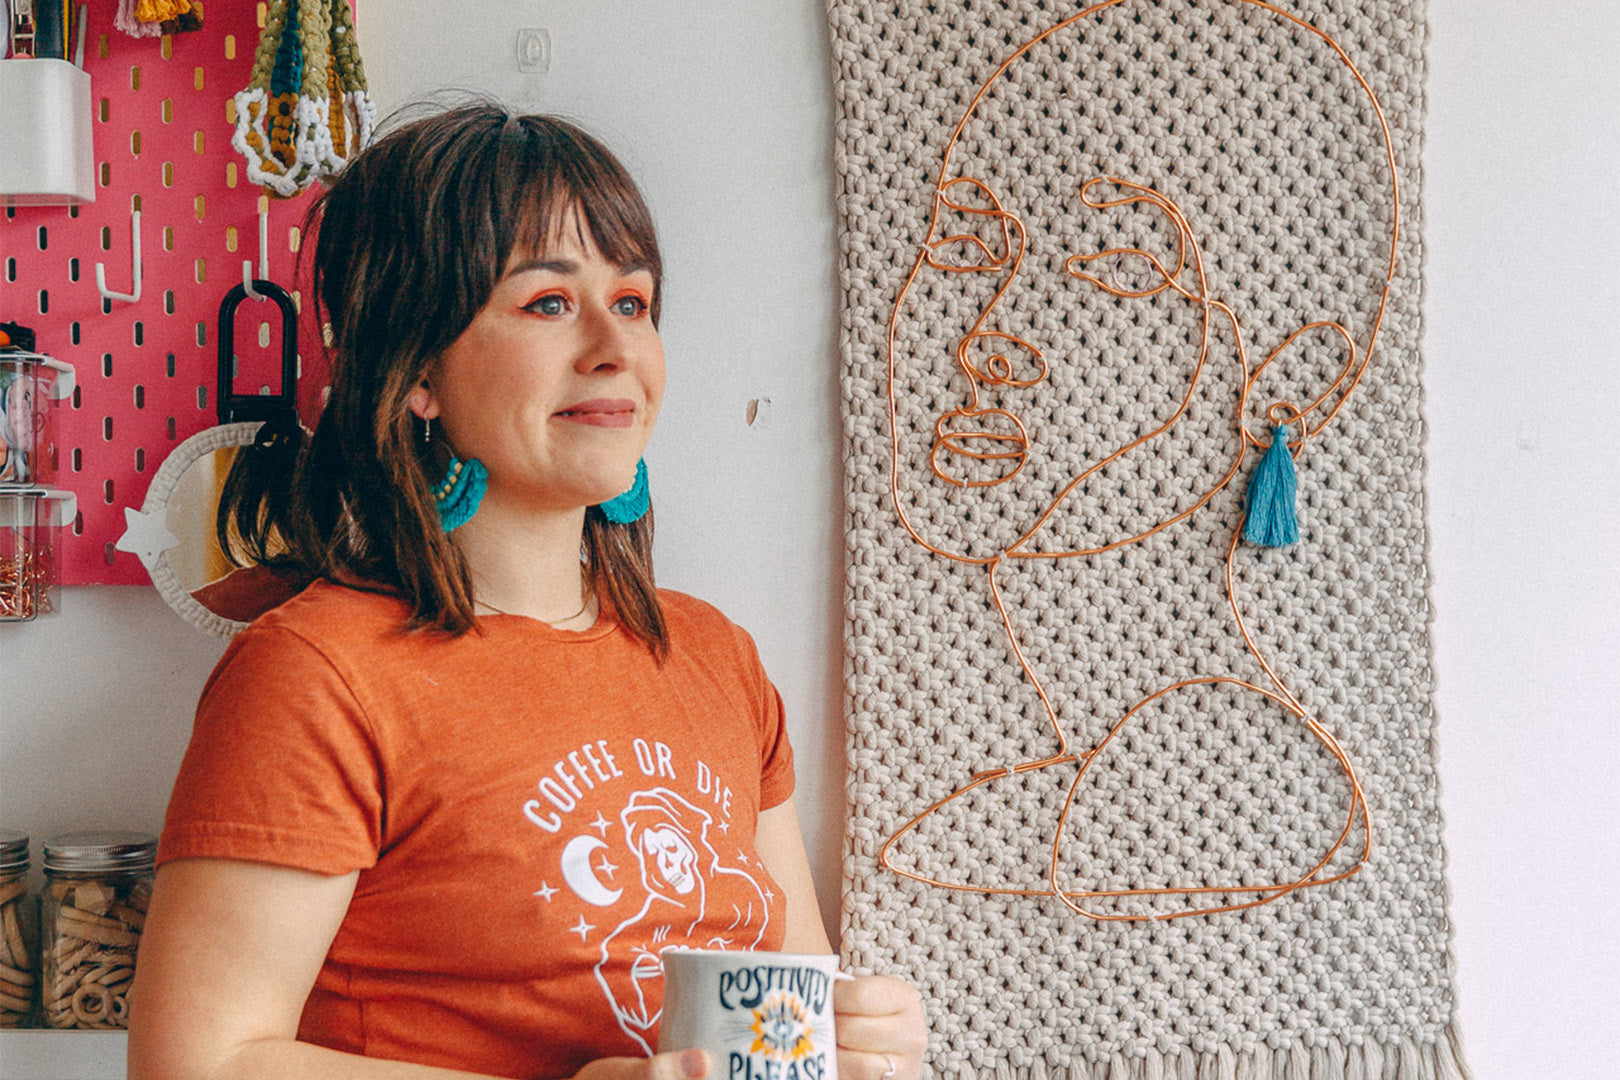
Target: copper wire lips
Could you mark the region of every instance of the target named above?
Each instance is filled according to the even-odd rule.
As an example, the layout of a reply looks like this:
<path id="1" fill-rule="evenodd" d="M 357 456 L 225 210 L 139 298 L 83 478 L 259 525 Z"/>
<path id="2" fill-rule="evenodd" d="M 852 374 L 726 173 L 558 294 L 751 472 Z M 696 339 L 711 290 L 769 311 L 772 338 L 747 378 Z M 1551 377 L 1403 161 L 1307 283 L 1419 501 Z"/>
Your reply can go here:
<path id="1" fill-rule="evenodd" d="M 987 584 L 1014 659 L 1039 698 L 1058 749 L 1039 759 L 975 770 L 967 782 L 911 818 L 882 845 L 881 865 L 906 878 L 947 889 L 992 895 L 1053 896 L 1076 913 L 1102 921 L 1170 919 L 1257 907 L 1302 889 L 1343 881 L 1365 866 L 1373 852 L 1373 823 L 1354 763 L 1330 730 L 1310 713 L 1256 646 L 1238 601 L 1233 567 L 1243 523 L 1235 523 L 1225 554 L 1225 593 L 1238 633 L 1270 683 L 1270 688 L 1232 676 L 1205 676 L 1177 681 L 1138 700 L 1115 722 L 1101 741 L 1081 753 L 1071 749 L 1053 701 L 1025 654 L 996 576 L 1011 560 L 1088 558 L 1145 540 L 1201 511 L 1240 474 L 1248 451 L 1270 446 L 1272 426 L 1298 428 L 1288 447 L 1295 458 L 1337 415 L 1369 369 L 1396 273 L 1400 218 L 1399 184 L 1389 125 L 1370 85 L 1336 40 L 1301 19 L 1262 0 L 1209 0 L 1269 12 L 1328 45 L 1356 80 L 1378 120 L 1389 177 L 1391 208 L 1388 258 L 1378 302 L 1363 344 L 1337 319 L 1317 319 L 1298 328 L 1251 370 L 1240 319 L 1232 307 L 1214 296 L 1197 234 L 1177 201 L 1151 186 L 1114 176 L 1095 176 L 1080 186 L 1080 202 L 1091 211 L 1142 205 L 1162 215 L 1176 236 L 1171 266 L 1141 248 L 1123 247 L 1070 256 L 1063 273 L 1119 299 L 1146 299 L 1171 291 L 1200 308 L 1200 350 L 1185 393 L 1170 419 L 1093 462 L 1064 484 L 1033 524 L 994 555 L 947 551 L 927 541 L 908 517 L 901 491 L 902 446 L 897 401 L 898 326 L 907 296 L 925 270 L 1000 276 L 995 293 L 957 344 L 953 358 L 970 391 L 967 403 L 936 418 L 928 467 L 937 480 L 956 488 L 995 487 L 1021 474 L 1030 459 L 1031 437 L 1026 425 L 1009 410 L 984 404 L 980 390 L 1039 386 L 1049 374 L 1046 358 L 1035 344 L 990 326 L 993 314 L 1024 269 L 1028 230 L 984 179 L 950 175 L 952 156 L 973 114 L 999 79 L 1033 48 L 1053 35 L 1131 0 L 1104 0 L 1060 22 L 1020 45 L 981 85 L 950 137 L 936 181 L 928 234 L 895 301 L 888 328 L 888 409 L 892 454 L 890 492 L 901 525 L 914 542 L 944 559 L 985 568 Z M 1350 796 L 1344 825 L 1327 851 L 1300 876 L 1261 885 L 1225 884 L 1102 890 L 1065 888 L 1059 882 L 1065 830 L 1082 781 L 1114 738 L 1147 707 L 1179 692 L 1221 687 L 1256 695 L 1301 723 L 1342 769 Z M 1167 433 L 1185 417 L 1206 367 L 1217 316 L 1232 333 L 1242 377 L 1232 420 L 1231 464 L 1213 485 L 1190 503 L 1136 534 L 1092 547 L 1056 551 L 1032 550 L 1032 542 L 1072 493 L 1104 467 Z M 892 858 L 896 843 L 938 810 L 986 784 L 1020 774 L 1073 764 L 1079 765 L 1051 839 L 1046 889 L 1028 889 L 949 882 L 899 867 Z M 1268 367 L 1306 335 L 1324 335 L 1344 348 L 1344 365 L 1327 389 L 1303 407 L 1281 399 L 1266 407 L 1267 428 L 1257 436 L 1244 425 L 1252 389 Z M 1185 896 L 1187 906 L 1169 911 L 1105 912 L 1082 906 L 1085 900 Z M 1359 855 L 1347 869 L 1332 868 L 1360 822 L 1363 834 Z M 1128 264 L 1132 288 L 1120 281 Z"/>

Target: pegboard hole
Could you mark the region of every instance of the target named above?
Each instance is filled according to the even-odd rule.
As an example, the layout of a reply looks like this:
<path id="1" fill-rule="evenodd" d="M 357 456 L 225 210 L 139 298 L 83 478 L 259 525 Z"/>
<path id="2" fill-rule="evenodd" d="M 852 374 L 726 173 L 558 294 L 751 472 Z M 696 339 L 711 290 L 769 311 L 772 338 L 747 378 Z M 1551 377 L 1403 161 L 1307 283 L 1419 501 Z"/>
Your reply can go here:
<path id="1" fill-rule="evenodd" d="M 164 298 L 164 310 L 167 315 L 173 315 L 175 312 L 175 295 L 173 290 L 166 290 Z"/>
<path id="2" fill-rule="evenodd" d="M 111 442 L 113 438 L 114 420 L 112 416 L 104 416 L 102 428 L 104 441 Z"/>
<path id="3" fill-rule="evenodd" d="M 9 257 L 6 262 L 6 278 L 8 282 L 15 282 L 17 279 L 17 265 L 15 257 Z"/>
<path id="4" fill-rule="evenodd" d="M 111 231 L 110 226 L 103 226 L 100 233 L 100 242 L 101 250 L 106 251 L 110 251 L 111 247 Z"/>
<path id="5" fill-rule="evenodd" d="M 49 310 L 49 292 L 45 289 L 41 289 L 38 294 L 38 309 L 40 314 L 47 314 Z"/>
<path id="6" fill-rule="evenodd" d="M 70 259 L 69 264 L 69 277 L 71 282 L 78 282 L 81 276 L 80 263 L 79 259 L 76 257 Z"/>
<path id="7" fill-rule="evenodd" d="M 37 240 L 39 251 L 45 251 L 48 247 L 48 234 L 46 226 L 40 225 L 37 231 Z"/>
<path id="8" fill-rule="evenodd" d="M 205 72 L 203 66 L 196 66 L 194 70 L 194 89 L 201 92 L 205 87 Z"/>
<path id="9" fill-rule="evenodd" d="M 71 399 L 71 405 L 73 409 L 77 410 L 81 408 L 81 387 L 75 384 Z"/>
<path id="10" fill-rule="evenodd" d="M 145 469 L 145 453 L 144 448 L 136 448 L 134 456 L 134 463 L 135 471 L 139 473 L 143 473 Z"/>
<path id="11" fill-rule="evenodd" d="M 196 400 L 198 409 L 204 411 L 207 407 L 207 387 L 200 384 L 197 388 Z"/>
<path id="12" fill-rule="evenodd" d="M 76 321 L 70 324 L 70 340 L 73 345 L 77 346 L 81 344 L 81 324 Z"/>
<path id="13" fill-rule="evenodd" d="M 194 131 L 194 150 L 196 154 L 200 156 L 205 153 L 205 138 L 204 133 L 200 130 Z"/>
<path id="14" fill-rule="evenodd" d="M 162 58 L 165 60 L 171 59 L 173 50 L 172 35 L 164 34 L 161 38 L 160 51 Z"/>
<path id="15" fill-rule="evenodd" d="M 71 467 L 73 472 L 77 473 L 82 471 L 83 464 L 82 459 L 82 450 L 79 448 L 74 448 L 71 457 Z"/>
<path id="16" fill-rule="evenodd" d="M 236 227 L 232 226 L 227 228 L 226 233 L 226 248 L 228 252 L 236 252 L 238 248 L 238 231 Z"/>
<path id="17" fill-rule="evenodd" d="M 104 378 L 111 378 L 112 374 L 113 358 L 111 353 L 104 353 L 102 360 L 102 373 Z"/>
<path id="18" fill-rule="evenodd" d="M 101 123 L 108 123 L 110 119 L 110 102 L 108 98 L 102 97 L 99 102 L 98 116 Z"/>
<path id="19" fill-rule="evenodd" d="M 110 566 L 114 565 L 116 554 L 116 547 L 114 542 L 110 541 L 104 544 L 103 549 L 104 558 L 106 565 Z"/>
<path id="20" fill-rule="evenodd" d="M 270 344 L 270 325 L 267 321 L 260 324 L 258 334 L 259 348 L 268 348 Z"/>
<path id="21" fill-rule="evenodd" d="M 199 193 L 194 200 L 194 211 L 197 222 L 203 221 L 205 217 L 205 197 Z"/>
<path id="22" fill-rule="evenodd" d="M 176 358 L 174 353 L 168 353 L 166 359 L 166 376 L 173 379 L 176 373 Z"/>
<path id="23" fill-rule="evenodd" d="M 299 252 L 301 245 L 301 230 L 298 226 L 289 227 L 288 236 L 288 241 L 289 251 L 293 253 Z"/>
<path id="24" fill-rule="evenodd" d="M 172 188 L 174 181 L 174 168 L 173 163 L 165 161 L 162 167 L 162 183 L 165 188 Z"/>
<path id="25" fill-rule="evenodd" d="M 134 405 L 136 409 L 144 409 L 145 401 L 145 394 L 144 385 L 138 384 L 134 387 L 133 394 Z"/>
<path id="26" fill-rule="evenodd" d="M 229 162 L 226 168 L 226 184 L 228 188 L 232 189 L 236 188 L 238 182 L 237 175 L 237 167 L 235 162 Z"/>
<path id="27" fill-rule="evenodd" d="M 163 231 L 163 246 L 165 251 L 173 252 L 175 244 L 175 233 L 172 226 L 166 226 Z"/>
<path id="28" fill-rule="evenodd" d="M 172 99 L 164 98 L 161 104 L 161 118 L 163 123 L 168 124 L 173 122 L 173 104 Z"/>
<path id="29" fill-rule="evenodd" d="M 101 186 L 106 187 L 111 185 L 111 172 L 110 163 L 103 161 L 100 165 L 100 180 Z"/>
<path id="30" fill-rule="evenodd" d="M 83 516 L 82 512 L 76 512 L 72 527 L 73 535 L 80 536 L 83 532 Z"/>
<path id="31" fill-rule="evenodd" d="M 133 156 L 139 157 L 141 150 L 141 134 L 139 130 L 131 131 L 131 152 Z"/>
<path id="32" fill-rule="evenodd" d="M 139 91 L 141 84 L 141 70 L 139 65 L 132 65 L 130 77 L 131 91 Z"/>
<path id="33" fill-rule="evenodd" d="M 144 323 L 138 320 L 133 324 L 133 341 L 135 346 L 139 347 L 144 344 Z"/>
<path id="34" fill-rule="evenodd" d="M 101 302 L 102 315 L 111 315 L 112 303 L 110 299 L 103 298 Z"/>
<path id="35" fill-rule="evenodd" d="M 206 262 L 203 257 L 199 257 L 195 261 L 194 273 L 196 282 L 202 285 L 206 280 Z"/>
<path id="36" fill-rule="evenodd" d="M 235 60 L 236 44 L 234 35 L 227 34 L 224 39 L 224 55 L 227 60 Z"/>
<path id="37" fill-rule="evenodd" d="M 104 501 L 109 505 L 113 504 L 115 497 L 115 486 L 112 478 L 107 478 L 103 484 Z"/>
<path id="38" fill-rule="evenodd" d="M 207 341 L 206 324 L 200 321 L 196 323 L 196 337 L 198 348 L 206 347 Z"/>
<path id="39" fill-rule="evenodd" d="M 177 436 L 177 427 L 175 418 L 171 416 L 166 419 L 166 433 L 167 437 L 170 441 L 174 441 Z"/>

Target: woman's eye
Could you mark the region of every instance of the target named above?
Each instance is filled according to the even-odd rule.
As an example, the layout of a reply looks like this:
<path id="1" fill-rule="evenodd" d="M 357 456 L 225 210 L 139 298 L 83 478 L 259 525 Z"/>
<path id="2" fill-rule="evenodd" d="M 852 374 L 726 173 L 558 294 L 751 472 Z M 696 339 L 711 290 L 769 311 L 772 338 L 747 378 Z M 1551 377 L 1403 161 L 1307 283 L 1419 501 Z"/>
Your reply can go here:
<path id="1" fill-rule="evenodd" d="M 645 300 L 638 296 L 632 295 L 626 295 L 614 301 L 613 308 L 621 315 L 634 318 L 643 314 L 649 309 Z"/>
<path id="2" fill-rule="evenodd" d="M 555 317 L 565 314 L 568 308 L 567 298 L 559 294 L 549 294 L 539 298 L 528 305 L 528 309 L 540 315 Z"/>

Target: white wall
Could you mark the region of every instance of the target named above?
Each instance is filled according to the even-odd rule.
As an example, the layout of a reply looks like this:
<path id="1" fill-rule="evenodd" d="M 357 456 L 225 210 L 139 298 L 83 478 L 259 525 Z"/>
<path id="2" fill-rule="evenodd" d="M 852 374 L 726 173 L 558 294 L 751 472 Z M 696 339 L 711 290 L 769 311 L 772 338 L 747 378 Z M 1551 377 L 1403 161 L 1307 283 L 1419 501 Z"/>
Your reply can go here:
<path id="1" fill-rule="evenodd" d="M 1620 315 L 1620 13 L 1604 0 L 1433 0 L 1426 194 L 1429 245 L 1426 347 L 1442 752 L 1464 1027 L 1479 1080 L 1615 1076 L 1620 939 L 1613 913 L 1620 814 L 1614 799 L 1620 752 L 1620 438 L 1604 409 L 1620 399 L 1620 370 L 1610 321 Z M 711 600 L 752 630 L 789 706 L 800 763 L 800 798 L 824 911 L 835 928 L 842 809 L 841 562 L 830 61 L 820 0 L 492 2 L 455 8 L 393 0 L 362 0 L 360 33 L 374 90 L 386 106 L 443 79 L 579 118 L 619 149 L 648 192 L 668 254 L 670 393 L 650 455 L 659 503 L 661 577 Z M 193 700 L 220 646 L 174 620 L 148 590 L 68 590 L 66 614 L 0 633 L 0 822 L 38 834 L 95 824 L 155 827 L 186 735 Z M 556 55 L 545 77 L 517 74 L 513 33 L 522 25 L 549 28 Z M 749 399 L 773 401 L 764 423 L 744 423 Z M 0 1079 L 15 1074 L 0 1040 Z"/>

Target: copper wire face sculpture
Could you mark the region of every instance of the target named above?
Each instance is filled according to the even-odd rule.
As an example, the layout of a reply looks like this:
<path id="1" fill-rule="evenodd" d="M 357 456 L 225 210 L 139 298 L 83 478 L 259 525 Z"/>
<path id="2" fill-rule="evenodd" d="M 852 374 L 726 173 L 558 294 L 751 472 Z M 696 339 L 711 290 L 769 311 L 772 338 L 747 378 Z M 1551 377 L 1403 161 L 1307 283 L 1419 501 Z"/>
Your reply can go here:
<path id="1" fill-rule="evenodd" d="M 953 161 L 966 132 L 983 129 L 982 105 L 1032 51 L 1071 31 L 1084 32 L 1102 13 L 1135 0 L 1105 0 L 1063 20 L 1017 47 L 981 85 L 950 136 L 935 183 L 928 232 L 896 299 L 887 330 L 888 410 L 892 448 L 891 496 L 901 525 L 918 545 L 957 564 L 981 569 L 1012 659 L 1036 695 L 1056 748 L 1028 760 L 985 768 L 908 820 L 881 848 L 881 865 L 908 878 L 944 888 L 997 895 L 1055 897 L 1074 912 L 1099 920 L 1169 919 L 1243 909 L 1274 901 L 1296 890 L 1340 882 L 1361 870 L 1373 851 L 1373 823 L 1354 763 L 1330 730 L 1308 709 L 1256 643 L 1238 596 L 1241 514 L 1232 522 L 1224 553 L 1224 597 L 1237 633 L 1269 685 L 1227 673 L 1179 679 L 1139 698 L 1087 749 L 1072 748 L 1059 707 L 1021 642 L 1019 626 L 998 576 L 1036 561 L 1089 560 L 1135 545 L 1204 514 L 1243 471 L 1250 449 L 1264 451 L 1283 429 L 1295 459 L 1330 425 L 1369 370 L 1394 281 L 1399 227 L 1398 179 L 1388 123 L 1369 84 L 1337 42 L 1310 24 L 1261 0 L 1210 0 L 1208 5 L 1272 16 L 1314 39 L 1352 76 L 1378 126 L 1388 187 L 1361 196 L 1388 201 L 1388 257 L 1380 260 L 1381 280 L 1369 284 L 1370 308 L 1355 319 L 1313 318 L 1291 329 L 1271 327 L 1282 339 L 1253 365 L 1245 338 L 1256 333 L 1213 278 L 1198 223 L 1167 191 L 1130 177 L 1095 174 L 1077 186 L 1075 215 L 1106 222 L 1109 214 L 1150 215 L 1156 239 L 1066 255 L 1050 288 L 1099 292 L 1122 303 L 1184 304 L 1187 340 L 1197 357 L 1173 368 L 1186 389 L 1166 396 L 1166 412 L 1129 439 L 1085 453 L 1080 466 L 1055 480 L 1040 468 L 1040 441 L 1017 409 L 1016 398 L 1047 388 L 1059 359 L 1035 343 L 1036 333 L 1012 329 L 1009 294 L 1031 284 L 1030 255 L 1040 240 L 992 178 L 965 174 Z M 1349 802 L 1341 829 L 1313 864 L 1259 884 L 1235 882 L 1097 889 L 1066 887 L 1061 880 L 1070 814 L 1104 750 L 1148 707 L 1182 691 L 1257 696 L 1305 728 L 1341 771 Z M 934 814 L 971 792 L 1016 776 L 1076 766 L 1050 842 L 1044 889 L 945 880 L 896 865 L 895 846 Z M 1226 418 L 1215 427 L 1228 448 L 1219 463 L 1199 462 L 1206 478 L 1179 487 L 1152 512 L 1113 531 L 1096 521 L 1083 523 L 1084 543 L 1056 525 L 1057 516 L 1086 514 L 1079 492 L 1111 465 L 1137 455 L 1174 453 L 1176 435 L 1219 368 L 1229 387 Z M 906 407 L 904 325 L 920 291 L 954 279 L 975 287 L 951 359 L 962 401 L 934 405 L 924 474 L 900 412 Z M 904 482 L 912 469 L 952 500 L 1023 484 L 1055 491 L 1055 496 L 1003 502 L 1026 516 L 1009 526 L 1005 514 L 984 528 L 968 503 L 952 503 L 953 539 L 942 539 L 913 506 L 919 486 Z M 1324 340 L 1343 352 L 1334 377 L 1299 400 L 1262 400 L 1256 387 L 1272 365 Z M 1185 897 L 1175 909 L 1123 910 L 1122 898 Z M 1058 433 L 1062 439 L 1087 440 L 1078 427 Z"/>

